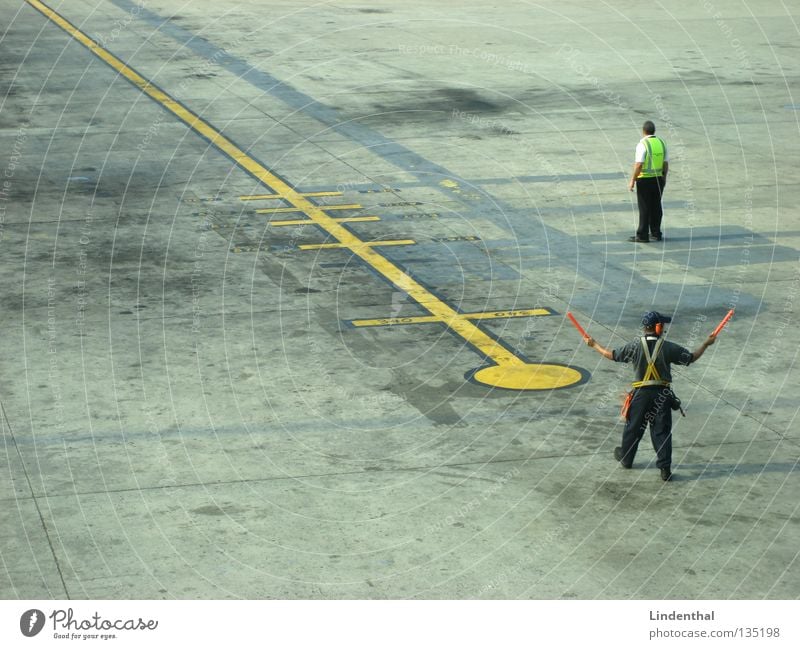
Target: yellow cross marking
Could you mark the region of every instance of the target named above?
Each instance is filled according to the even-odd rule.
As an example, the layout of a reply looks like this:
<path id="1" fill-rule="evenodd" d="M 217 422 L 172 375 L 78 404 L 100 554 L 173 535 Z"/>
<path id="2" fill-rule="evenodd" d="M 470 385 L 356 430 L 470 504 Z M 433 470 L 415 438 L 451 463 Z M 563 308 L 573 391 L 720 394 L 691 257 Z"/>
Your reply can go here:
<path id="1" fill-rule="evenodd" d="M 278 199 L 283 198 L 277 194 L 259 194 L 257 195 L 244 195 L 239 197 L 242 201 L 265 200 Z M 341 196 L 343 192 L 335 191 L 320 191 L 318 192 L 305 192 L 301 194 L 305 197 L 316 197 L 337 196 Z"/>
<path id="2" fill-rule="evenodd" d="M 360 216 L 356 217 L 341 217 L 333 219 L 338 223 L 355 222 L 369 222 L 381 220 L 379 216 Z M 269 221 L 268 224 L 272 226 L 287 226 L 296 225 L 313 224 L 314 222 L 308 219 L 296 219 L 292 220 L 279 220 Z"/>
<path id="3" fill-rule="evenodd" d="M 356 249 L 360 249 L 375 246 L 388 246 L 411 245 L 417 243 L 413 240 L 408 239 L 404 240 L 361 241 L 357 244 L 331 243 L 315 244 L 303 244 L 298 246 L 299 249 L 304 250 L 335 249 L 351 249 L 354 253 L 358 254 Z"/>
<path id="4" fill-rule="evenodd" d="M 293 206 L 295 207 L 265 208 L 255 210 L 255 212 L 259 214 L 268 213 L 279 213 L 300 212 L 304 212 L 305 208 L 302 206 Z M 363 207 L 359 204 L 344 204 L 340 205 L 318 206 L 308 203 L 310 205 L 320 210 L 330 211 L 335 210 L 343 210 L 360 209 Z M 288 196 L 282 196 L 281 198 L 288 200 Z M 302 195 L 296 194 L 299 198 Z"/>
<path id="5" fill-rule="evenodd" d="M 374 319 L 362 319 L 349 321 L 354 327 L 390 326 L 412 324 L 439 323 L 449 325 L 449 322 L 440 320 L 434 316 L 413 316 L 409 317 L 401 317 Z M 507 311 L 485 312 L 463 313 L 459 315 L 470 320 L 501 319 L 510 318 L 553 315 L 552 310 L 544 308 L 538 308 L 534 309 L 508 310 Z"/>

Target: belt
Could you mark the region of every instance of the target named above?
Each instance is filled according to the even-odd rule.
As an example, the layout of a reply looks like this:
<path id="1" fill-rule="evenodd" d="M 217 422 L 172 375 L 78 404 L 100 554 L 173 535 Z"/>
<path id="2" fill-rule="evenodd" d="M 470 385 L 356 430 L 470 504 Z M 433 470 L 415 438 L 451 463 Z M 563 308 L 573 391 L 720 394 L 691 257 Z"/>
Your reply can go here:
<path id="1" fill-rule="evenodd" d="M 631 386 L 634 388 L 647 387 L 656 386 L 663 387 L 667 387 L 671 385 L 671 383 L 667 381 L 655 380 L 648 380 L 646 381 L 637 381 L 632 383 Z"/>

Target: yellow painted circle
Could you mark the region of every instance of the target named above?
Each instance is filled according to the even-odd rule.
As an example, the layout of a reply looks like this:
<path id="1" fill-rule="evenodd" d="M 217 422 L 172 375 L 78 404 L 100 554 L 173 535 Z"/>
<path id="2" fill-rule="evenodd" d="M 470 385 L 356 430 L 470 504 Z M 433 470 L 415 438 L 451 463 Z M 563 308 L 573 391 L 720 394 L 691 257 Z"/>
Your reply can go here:
<path id="1" fill-rule="evenodd" d="M 499 388 L 525 391 L 536 390 L 548 390 L 562 388 L 577 384 L 584 380 L 584 375 L 579 371 L 568 366 L 544 364 L 524 364 L 520 365 L 496 365 L 483 368 L 475 372 L 472 376 L 473 380 L 485 385 Z"/>

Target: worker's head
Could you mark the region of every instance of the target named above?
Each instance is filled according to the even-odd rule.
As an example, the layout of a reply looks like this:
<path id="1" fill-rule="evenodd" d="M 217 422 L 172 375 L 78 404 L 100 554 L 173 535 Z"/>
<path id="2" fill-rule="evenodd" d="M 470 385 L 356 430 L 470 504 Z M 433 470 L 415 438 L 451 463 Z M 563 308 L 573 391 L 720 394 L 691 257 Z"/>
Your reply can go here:
<path id="1" fill-rule="evenodd" d="M 656 130 L 653 121 L 648 120 L 643 123 L 642 130 L 645 135 L 654 135 Z"/>
<path id="2" fill-rule="evenodd" d="M 644 314 L 641 321 L 645 333 L 655 334 L 660 335 L 662 330 L 662 324 L 671 322 L 671 317 L 663 315 L 655 311 L 651 311 Z"/>

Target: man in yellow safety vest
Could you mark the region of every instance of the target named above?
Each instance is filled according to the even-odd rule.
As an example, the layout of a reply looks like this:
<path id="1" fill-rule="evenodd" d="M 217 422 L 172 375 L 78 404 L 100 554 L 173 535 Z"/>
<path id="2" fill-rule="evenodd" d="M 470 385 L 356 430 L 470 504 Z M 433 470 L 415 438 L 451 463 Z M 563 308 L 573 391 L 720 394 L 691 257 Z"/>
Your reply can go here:
<path id="1" fill-rule="evenodd" d="M 661 223 L 663 215 L 662 204 L 662 196 L 666 182 L 669 165 L 669 158 L 666 143 L 655 135 L 655 124 L 649 120 L 644 122 L 642 129 L 642 138 L 637 145 L 633 170 L 629 185 L 630 192 L 636 187 L 639 219 L 636 235 L 627 240 L 635 242 L 663 241 Z"/>

